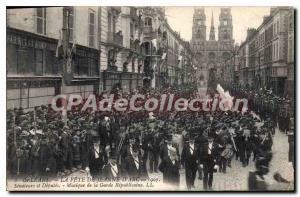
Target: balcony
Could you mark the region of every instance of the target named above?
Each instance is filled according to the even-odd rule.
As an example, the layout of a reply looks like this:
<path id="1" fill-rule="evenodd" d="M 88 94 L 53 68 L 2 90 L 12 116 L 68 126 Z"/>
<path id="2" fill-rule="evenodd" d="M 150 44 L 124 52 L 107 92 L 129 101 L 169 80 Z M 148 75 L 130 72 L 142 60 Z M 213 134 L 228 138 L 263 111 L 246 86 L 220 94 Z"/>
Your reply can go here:
<path id="1" fill-rule="evenodd" d="M 152 36 L 154 33 L 153 27 L 151 26 L 144 26 L 143 28 L 143 32 L 145 36 Z"/>
<path id="2" fill-rule="evenodd" d="M 118 69 L 118 68 L 115 64 L 115 60 L 108 60 L 108 64 L 107 71 L 117 71 Z"/>
<path id="3" fill-rule="evenodd" d="M 137 14 L 137 9 L 132 7 L 130 9 L 130 17 L 135 20 L 138 21 L 139 18 Z"/>
<path id="4" fill-rule="evenodd" d="M 119 33 L 108 32 L 107 43 L 110 44 L 121 47 L 123 47 L 123 36 L 121 31 L 117 32 Z"/>

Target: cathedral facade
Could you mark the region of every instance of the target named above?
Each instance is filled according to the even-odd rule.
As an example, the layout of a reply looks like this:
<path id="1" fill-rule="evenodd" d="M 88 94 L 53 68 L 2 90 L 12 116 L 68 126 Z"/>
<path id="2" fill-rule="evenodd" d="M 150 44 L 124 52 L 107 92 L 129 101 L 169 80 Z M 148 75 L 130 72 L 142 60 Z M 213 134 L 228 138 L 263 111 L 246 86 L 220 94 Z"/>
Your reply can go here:
<path id="1" fill-rule="evenodd" d="M 218 78 L 222 78 L 222 74 L 224 71 L 224 66 L 226 62 L 231 56 L 234 49 L 233 30 L 232 17 L 230 8 L 222 8 L 219 16 L 218 39 L 216 39 L 216 33 L 214 25 L 214 18 L 212 12 L 212 18 L 210 26 L 209 38 L 207 40 L 206 31 L 207 30 L 206 21 L 205 8 L 196 8 L 194 11 L 193 20 L 192 35 L 191 46 L 197 59 L 199 63 L 197 66 L 200 73 L 199 77 L 207 82 L 209 86 L 216 82 Z"/>

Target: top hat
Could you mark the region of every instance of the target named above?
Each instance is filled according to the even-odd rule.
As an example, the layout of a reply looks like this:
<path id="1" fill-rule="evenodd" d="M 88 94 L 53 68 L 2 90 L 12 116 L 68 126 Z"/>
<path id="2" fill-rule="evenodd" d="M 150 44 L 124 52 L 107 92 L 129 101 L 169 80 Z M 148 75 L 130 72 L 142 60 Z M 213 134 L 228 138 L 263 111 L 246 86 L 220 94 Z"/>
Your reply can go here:
<path id="1" fill-rule="evenodd" d="M 99 139 L 100 139 L 99 133 L 97 131 L 93 130 L 91 130 L 91 135 L 94 140 Z"/>
<path id="2" fill-rule="evenodd" d="M 172 141 L 172 136 L 173 138 L 172 134 L 166 134 L 165 139 L 167 141 Z"/>
<path id="3" fill-rule="evenodd" d="M 117 159 L 118 154 L 117 156 L 117 150 L 114 148 L 112 148 L 109 153 L 108 158 L 113 159 Z"/>

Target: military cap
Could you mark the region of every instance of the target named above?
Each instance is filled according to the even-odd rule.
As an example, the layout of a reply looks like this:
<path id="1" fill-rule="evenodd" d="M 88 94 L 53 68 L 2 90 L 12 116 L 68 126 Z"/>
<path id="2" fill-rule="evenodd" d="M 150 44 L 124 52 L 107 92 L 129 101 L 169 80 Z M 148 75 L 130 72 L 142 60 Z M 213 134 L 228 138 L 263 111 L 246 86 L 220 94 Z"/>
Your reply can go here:
<path id="1" fill-rule="evenodd" d="M 117 155 L 117 150 L 115 148 L 111 148 L 108 155 L 108 158 L 113 159 L 117 159 L 118 153 Z"/>

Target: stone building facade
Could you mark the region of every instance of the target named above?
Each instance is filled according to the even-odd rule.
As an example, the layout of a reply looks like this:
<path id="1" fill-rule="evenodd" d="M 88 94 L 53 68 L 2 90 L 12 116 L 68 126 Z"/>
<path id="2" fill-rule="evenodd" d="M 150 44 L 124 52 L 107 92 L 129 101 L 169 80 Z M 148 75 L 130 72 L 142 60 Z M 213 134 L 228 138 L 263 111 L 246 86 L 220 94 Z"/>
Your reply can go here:
<path id="1" fill-rule="evenodd" d="M 295 95 L 295 85 L 294 87 L 295 81 L 295 44 L 294 46 L 295 41 L 294 34 L 295 34 L 294 30 L 295 26 L 294 19 L 294 13 L 292 10 L 288 15 L 288 41 L 287 68 L 287 96 L 293 101 L 294 101 Z M 292 102 L 293 104 L 295 103 L 293 102 Z M 294 108 L 294 106 L 291 107 Z"/>
<path id="2" fill-rule="evenodd" d="M 29 111 L 35 106 L 49 104 L 54 95 L 61 94 L 80 94 L 83 98 L 87 98 L 89 94 L 107 92 L 115 88 L 121 88 L 125 91 L 130 91 L 140 87 L 159 87 L 185 83 L 193 73 L 191 69 L 193 58 L 189 44 L 181 39 L 179 35 L 168 24 L 164 14 L 164 7 L 115 7 L 111 6 L 101 7 L 59 7 L 7 9 L 7 108 L 21 107 Z M 74 58 L 72 58 L 72 66 L 73 78 L 68 84 L 64 83 L 63 70 L 65 64 L 63 60 L 57 56 L 58 44 L 68 39 L 69 48 L 74 47 Z M 69 33 L 65 35 L 66 25 Z"/>
<path id="3" fill-rule="evenodd" d="M 101 39 L 100 40 L 101 53 L 100 58 L 100 68 L 103 72 L 102 73 L 103 90 L 108 91 L 115 87 L 119 87 L 126 91 L 132 90 L 138 87 L 142 86 L 142 80 L 143 72 L 142 74 L 144 56 L 141 39 L 142 35 L 142 20 L 137 9 L 133 7 L 99 7 L 100 18 L 101 26 L 99 30 Z"/>
<path id="4" fill-rule="evenodd" d="M 269 90 L 271 89 L 276 94 L 280 96 L 288 96 L 292 91 L 287 92 L 292 83 L 288 83 L 288 78 L 293 81 L 292 77 L 294 73 L 293 69 L 289 69 L 289 76 L 288 73 L 288 69 L 295 66 L 288 66 L 288 61 L 293 65 L 293 49 L 294 49 L 293 33 L 292 29 L 294 25 L 289 23 L 289 16 L 295 11 L 289 7 L 275 7 L 270 9 L 270 15 L 264 17 L 263 23 L 256 29 L 249 29 L 247 33 L 247 38 L 241 45 L 238 52 L 239 54 L 239 83 L 244 86 L 248 86 L 257 89 L 264 88 Z"/>
<path id="5" fill-rule="evenodd" d="M 204 72 L 208 73 L 207 79 L 208 81 L 208 85 L 213 89 L 215 89 L 216 81 L 222 79 L 222 68 L 224 67 L 225 63 L 231 56 L 234 49 L 234 41 L 232 36 L 233 30 L 232 17 L 230 8 L 221 8 L 221 12 L 219 16 L 218 36 L 218 40 L 216 40 L 213 13 L 210 27 L 209 40 L 206 39 L 206 17 L 204 8 L 198 8 L 194 10 L 193 21 L 191 46 L 199 63 L 197 66 L 203 70 Z"/>
<path id="6" fill-rule="evenodd" d="M 99 24 L 97 19 L 98 11 L 98 7 L 51 7 L 47 8 L 31 8 L 7 9 L 7 55 L 6 59 L 7 65 L 7 108 L 21 107 L 25 109 L 31 109 L 35 106 L 50 103 L 51 98 L 57 94 L 66 93 L 66 94 L 73 93 L 79 94 L 86 98 L 89 94 L 99 92 L 99 83 L 100 77 L 99 61 L 100 49 L 98 44 L 97 29 Z M 62 89 L 62 75 L 63 63 L 60 59 L 56 57 L 56 52 L 58 41 L 61 37 L 63 24 L 67 22 L 64 14 L 68 9 L 69 11 L 70 45 L 76 44 L 76 58 L 73 63 L 73 68 L 74 78 L 70 84 Z"/>
<path id="7" fill-rule="evenodd" d="M 170 26 L 167 21 L 164 8 L 160 7 L 141 7 L 139 9 L 142 16 L 142 20 L 144 21 L 143 32 L 143 45 L 145 48 L 144 71 L 144 85 L 150 87 L 165 87 L 183 84 L 187 82 L 188 72 L 192 66 L 194 56 L 189 44 L 180 37 L 179 33 L 174 31 Z"/>

